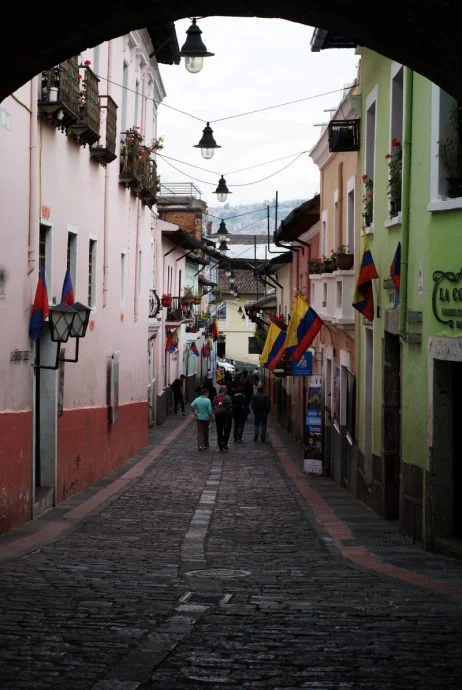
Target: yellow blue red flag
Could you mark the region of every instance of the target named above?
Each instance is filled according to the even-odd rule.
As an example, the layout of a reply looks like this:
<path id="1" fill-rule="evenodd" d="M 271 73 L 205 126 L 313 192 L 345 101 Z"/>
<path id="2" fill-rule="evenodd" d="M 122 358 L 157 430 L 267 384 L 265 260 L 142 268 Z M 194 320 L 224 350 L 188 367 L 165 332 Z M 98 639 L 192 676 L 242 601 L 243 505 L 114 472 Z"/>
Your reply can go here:
<path id="1" fill-rule="evenodd" d="M 324 322 L 317 313 L 310 305 L 308 301 L 301 295 L 297 294 L 286 334 L 285 343 L 285 350 L 288 356 L 295 361 L 299 361 L 303 355 L 305 351 L 309 348 Z"/>
<path id="2" fill-rule="evenodd" d="M 284 350 L 285 332 L 281 329 L 273 322 L 271 322 L 267 335 L 262 353 L 260 356 L 260 364 L 267 367 L 271 371 L 275 368 L 284 354 Z"/>

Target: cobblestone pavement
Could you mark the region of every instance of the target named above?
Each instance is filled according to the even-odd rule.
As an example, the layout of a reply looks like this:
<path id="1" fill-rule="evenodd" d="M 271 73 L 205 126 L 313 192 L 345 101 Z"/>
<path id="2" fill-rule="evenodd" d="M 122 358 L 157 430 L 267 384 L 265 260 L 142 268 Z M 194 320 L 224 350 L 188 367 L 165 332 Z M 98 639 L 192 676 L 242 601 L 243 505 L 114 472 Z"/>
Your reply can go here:
<path id="1" fill-rule="evenodd" d="M 302 479 L 284 461 L 279 431 L 272 425 L 271 444 L 255 443 L 248 424 L 242 444 L 231 444 L 229 453 L 217 453 L 213 434 L 209 451 L 196 452 L 195 428 L 188 418 L 171 418 L 153 434 L 154 444 L 100 484 L 106 501 L 99 506 L 95 487 L 43 516 L 39 528 L 51 541 L 33 547 L 38 521 L 0 538 L 0 671 L 1 690 L 162 690 L 243 688 L 380 689 L 462 689 L 462 599 L 420 587 L 346 559 L 323 526 L 319 504 L 310 506 L 297 484 Z"/>

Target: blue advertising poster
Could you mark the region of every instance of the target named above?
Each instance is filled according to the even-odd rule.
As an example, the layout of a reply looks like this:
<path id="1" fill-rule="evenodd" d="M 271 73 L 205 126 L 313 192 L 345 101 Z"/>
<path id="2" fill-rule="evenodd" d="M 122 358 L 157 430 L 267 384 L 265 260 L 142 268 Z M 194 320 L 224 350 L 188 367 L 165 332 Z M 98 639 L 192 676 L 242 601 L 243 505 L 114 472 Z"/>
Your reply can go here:
<path id="1" fill-rule="evenodd" d="M 292 367 L 292 376 L 312 376 L 312 352 L 306 351 L 298 362 L 293 362 Z"/>
<path id="2" fill-rule="evenodd" d="M 307 393 L 307 404 L 305 412 L 304 457 L 304 470 L 310 473 L 318 474 L 322 474 L 322 459 L 323 455 L 322 432 L 322 408 L 321 385 L 321 377 L 312 375 L 308 384 Z"/>

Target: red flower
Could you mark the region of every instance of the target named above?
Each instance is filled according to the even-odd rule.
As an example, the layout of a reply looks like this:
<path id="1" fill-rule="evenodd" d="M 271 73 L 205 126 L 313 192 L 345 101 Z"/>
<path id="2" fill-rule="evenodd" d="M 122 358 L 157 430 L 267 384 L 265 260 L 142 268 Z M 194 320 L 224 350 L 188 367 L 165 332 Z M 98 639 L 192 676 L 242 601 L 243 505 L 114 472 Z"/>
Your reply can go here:
<path id="1" fill-rule="evenodd" d="M 400 141 L 395 137 L 393 137 L 391 141 L 391 146 L 394 147 L 399 147 L 400 145 Z"/>
<path id="2" fill-rule="evenodd" d="M 84 65 L 87 66 L 91 65 L 91 60 L 87 60 L 89 59 L 85 60 Z"/>
<path id="3" fill-rule="evenodd" d="M 386 159 L 390 159 L 392 157 L 391 154 L 390 155 L 389 153 L 385 155 L 385 157 Z"/>
<path id="4" fill-rule="evenodd" d="M 80 80 L 82 79 L 82 75 L 80 73 L 77 75 L 77 79 Z"/>
<path id="5" fill-rule="evenodd" d="M 364 183 L 366 183 L 368 178 L 367 174 L 363 174 L 362 177 L 363 184 Z"/>

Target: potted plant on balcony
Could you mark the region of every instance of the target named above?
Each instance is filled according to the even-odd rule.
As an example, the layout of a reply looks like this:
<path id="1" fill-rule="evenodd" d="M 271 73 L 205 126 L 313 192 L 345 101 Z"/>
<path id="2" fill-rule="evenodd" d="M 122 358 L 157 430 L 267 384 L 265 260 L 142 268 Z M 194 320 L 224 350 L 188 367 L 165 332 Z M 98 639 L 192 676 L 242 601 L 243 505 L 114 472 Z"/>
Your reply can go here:
<path id="1" fill-rule="evenodd" d="M 388 194 L 390 205 L 390 217 L 396 216 L 401 210 L 402 176 L 402 147 L 400 141 L 394 136 L 391 141 L 391 152 L 386 154 L 385 157 L 388 161 L 389 172 L 388 187 Z"/>
<path id="2" fill-rule="evenodd" d="M 161 298 L 161 303 L 163 307 L 168 308 L 171 306 L 172 301 L 171 294 L 169 293 L 163 293 L 162 297 Z"/>
<path id="3" fill-rule="evenodd" d="M 193 303 L 194 295 L 193 296 L 192 288 L 188 287 L 186 287 L 185 286 L 183 295 L 181 298 L 181 304 L 185 306 L 189 306 Z"/>
<path id="4" fill-rule="evenodd" d="M 363 204 L 363 213 L 362 213 L 366 227 L 370 226 L 373 221 L 373 181 L 366 173 L 362 177 L 362 181 L 364 185 L 364 193 L 362 198 Z"/>
<path id="5" fill-rule="evenodd" d="M 352 268 L 354 264 L 354 255 L 351 251 L 348 245 L 342 243 L 337 249 L 336 254 L 336 258 L 337 266 L 338 270 L 348 270 Z"/>
<path id="6" fill-rule="evenodd" d="M 456 100 L 451 106 L 449 113 L 449 120 L 452 134 L 438 141 L 439 149 L 439 154 L 446 172 L 447 196 L 450 198 L 462 197 L 462 107 Z"/>
<path id="7" fill-rule="evenodd" d="M 332 273 L 333 271 L 333 267 L 331 258 L 326 256 L 323 256 L 321 260 L 322 268 L 322 272 L 327 273 Z"/>
<path id="8" fill-rule="evenodd" d="M 309 267 L 309 273 L 312 274 L 318 274 L 322 272 L 321 261 L 320 259 L 312 259 L 308 261 Z"/>

